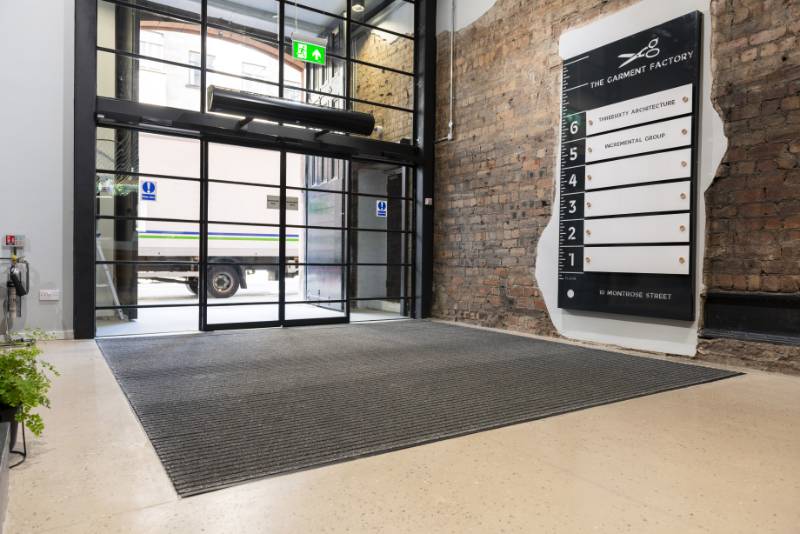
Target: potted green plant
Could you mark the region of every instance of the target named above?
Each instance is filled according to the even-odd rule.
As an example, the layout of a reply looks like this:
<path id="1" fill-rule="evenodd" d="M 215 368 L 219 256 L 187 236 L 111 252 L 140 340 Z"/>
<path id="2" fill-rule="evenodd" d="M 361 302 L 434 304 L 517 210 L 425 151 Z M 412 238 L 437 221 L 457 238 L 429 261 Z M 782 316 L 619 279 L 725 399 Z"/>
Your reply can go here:
<path id="1" fill-rule="evenodd" d="M 0 422 L 7 422 L 11 423 L 10 441 L 12 449 L 15 443 L 19 423 L 23 423 L 35 436 L 40 436 L 45 426 L 40 415 L 31 411 L 40 406 L 49 407 L 50 403 L 47 394 L 51 386 L 52 377 L 59 375 L 51 364 L 38 358 L 42 351 L 37 345 L 36 341 L 47 337 L 40 330 L 25 334 L 25 340 L 12 342 L 0 347 Z"/>

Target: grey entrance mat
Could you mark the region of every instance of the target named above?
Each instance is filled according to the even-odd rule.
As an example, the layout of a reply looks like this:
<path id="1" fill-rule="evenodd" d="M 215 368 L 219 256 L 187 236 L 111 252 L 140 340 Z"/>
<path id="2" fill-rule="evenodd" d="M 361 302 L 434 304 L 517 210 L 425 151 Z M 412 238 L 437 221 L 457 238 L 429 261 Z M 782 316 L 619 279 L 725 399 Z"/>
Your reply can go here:
<path id="1" fill-rule="evenodd" d="M 738 374 L 721 370 L 583 348 L 499 333 L 423 321 L 402 322 L 102 340 L 98 343 L 180 495 L 189 496 L 257 478 L 401 448 L 723 378 Z"/>

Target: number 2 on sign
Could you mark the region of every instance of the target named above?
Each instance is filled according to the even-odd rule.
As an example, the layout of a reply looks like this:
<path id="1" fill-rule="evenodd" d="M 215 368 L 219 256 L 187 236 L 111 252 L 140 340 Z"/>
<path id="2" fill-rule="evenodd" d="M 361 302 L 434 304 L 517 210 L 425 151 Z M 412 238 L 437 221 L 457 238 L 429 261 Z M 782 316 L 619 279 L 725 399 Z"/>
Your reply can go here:
<path id="1" fill-rule="evenodd" d="M 570 240 L 575 240 L 576 238 L 576 228 L 574 227 L 569 227 L 568 230 L 568 235 L 567 239 Z"/>

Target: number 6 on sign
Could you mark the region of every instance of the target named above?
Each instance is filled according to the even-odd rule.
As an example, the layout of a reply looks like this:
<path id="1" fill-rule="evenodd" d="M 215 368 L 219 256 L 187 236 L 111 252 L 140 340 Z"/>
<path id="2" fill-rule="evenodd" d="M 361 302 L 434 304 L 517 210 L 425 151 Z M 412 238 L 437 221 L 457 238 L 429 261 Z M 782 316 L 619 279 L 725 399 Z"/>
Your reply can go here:
<path id="1" fill-rule="evenodd" d="M 564 116 L 562 124 L 562 141 L 567 142 L 585 137 L 585 115 L 587 114 L 583 113 L 575 113 Z"/>

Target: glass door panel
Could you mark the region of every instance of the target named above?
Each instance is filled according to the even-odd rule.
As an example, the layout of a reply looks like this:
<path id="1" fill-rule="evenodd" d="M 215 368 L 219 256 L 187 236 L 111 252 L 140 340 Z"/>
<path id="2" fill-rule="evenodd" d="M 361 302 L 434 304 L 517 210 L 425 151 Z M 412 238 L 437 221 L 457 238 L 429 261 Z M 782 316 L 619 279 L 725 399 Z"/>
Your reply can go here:
<path id="1" fill-rule="evenodd" d="M 347 321 L 346 286 L 347 271 L 346 242 L 347 212 L 347 161 L 333 158 L 287 153 L 286 158 L 286 257 L 284 307 L 285 324 L 327 323 Z M 297 239 L 296 244 L 289 239 L 295 235 Z"/>
<path id="2" fill-rule="evenodd" d="M 208 143 L 207 228 L 205 235 L 206 270 L 205 323 L 207 328 L 280 324 L 281 280 L 281 253 L 283 234 L 281 224 L 281 152 L 219 143 Z"/>
<path id="3" fill-rule="evenodd" d="M 208 173 L 204 262 L 206 291 L 201 301 L 205 310 L 206 329 L 339 322 L 347 322 L 347 211 L 349 204 L 347 195 L 348 163 L 344 160 L 218 143 L 208 143 Z"/>

